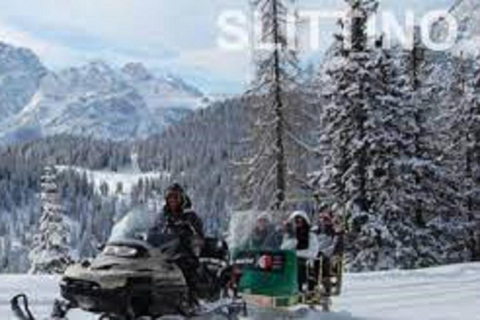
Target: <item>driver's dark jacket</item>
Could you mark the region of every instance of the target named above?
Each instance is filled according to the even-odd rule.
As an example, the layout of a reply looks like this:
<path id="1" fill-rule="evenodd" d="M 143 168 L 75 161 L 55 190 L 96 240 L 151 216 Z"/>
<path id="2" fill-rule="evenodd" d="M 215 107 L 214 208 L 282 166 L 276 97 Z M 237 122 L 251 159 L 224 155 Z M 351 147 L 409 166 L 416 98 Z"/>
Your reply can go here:
<path id="1" fill-rule="evenodd" d="M 170 213 L 166 207 L 159 216 L 154 226 L 150 231 L 154 233 L 173 233 L 179 236 L 182 243 L 182 247 L 186 250 L 194 252 L 194 240 L 197 239 L 204 240 L 203 222 L 193 210 L 189 209 L 185 210 L 183 213 L 175 214 Z"/>
<path id="2" fill-rule="evenodd" d="M 181 213 L 177 214 L 172 214 L 165 208 L 155 223 L 154 230 L 158 232 L 174 232 L 180 235 L 191 236 L 195 236 L 199 237 L 203 239 L 204 237 L 203 226 L 203 222 L 193 210 L 188 209 Z"/>
<path id="3" fill-rule="evenodd" d="M 169 233 L 176 233 L 180 239 L 181 246 L 186 254 L 183 258 L 177 261 L 177 263 L 182 270 L 186 278 L 188 285 L 192 290 L 197 291 L 199 282 L 200 284 L 200 276 L 198 272 L 199 261 L 195 254 L 194 243 L 194 239 L 197 238 L 204 239 L 203 224 L 202 220 L 198 217 L 196 213 L 190 209 L 185 210 L 183 213 L 173 215 L 165 208 L 158 218 L 154 226 L 150 232 Z"/>

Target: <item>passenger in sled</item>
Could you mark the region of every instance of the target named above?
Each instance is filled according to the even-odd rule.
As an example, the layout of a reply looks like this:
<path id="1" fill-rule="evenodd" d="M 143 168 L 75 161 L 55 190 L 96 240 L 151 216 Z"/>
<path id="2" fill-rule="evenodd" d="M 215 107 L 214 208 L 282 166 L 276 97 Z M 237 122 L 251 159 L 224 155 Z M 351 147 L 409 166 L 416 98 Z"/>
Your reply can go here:
<path id="1" fill-rule="evenodd" d="M 282 242 L 282 233 L 275 225 L 271 220 L 268 213 L 262 213 L 256 220 L 254 226 L 251 238 L 249 240 L 247 246 L 249 249 L 258 250 L 274 249 L 279 247 Z"/>
<path id="2" fill-rule="evenodd" d="M 262 307 L 273 308 L 286 307 L 298 303 L 297 258 L 294 247 L 290 249 L 282 249 L 282 242 L 284 235 L 283 228 L 284 224 L 275 221 L 275 214 L 268 212 L 245 211 L 239 212 L 233 218 L 230 238 L 232 258 L 235 270 L 232 274 L 237 278 L 236 288 L 241 296 L 249 303 Z"/>
<path id="3" fill-rule="evenodd" d="M 314 262 L 317 258 L 319 250 L 319 245 L 317 237 L 312 231 L 310 219 L 306 213 L 302 211 L 294 211 L 284 224 L 284 239 L 281 248 L 284 250 L 295 250 L 297 255 L 298 263 L 298 278 L 299 290 L 302 292 L 313 291 L 316 284 L 316 281 L 309 276 L 308 270 L 314 267 Z"/>
<path id="4" fill-rule="evenodd" d="M 315 264 L 315 275 L 321 280 L 324 290 L 324 294 L 328 296 L 332 295 L 332 278 L 336 276 L 336 280 L 334 284 L 336 288 L 336 295 L 340 294 L 340 283 L 339 283 L 341 275 L 344 234 L 343 227 L 341 223 L 333 214 L 329 209 L 325 209 L 320 215 L 317 224 L 313 230 L 317 236 L 319 248 L 318 259 Z"/>

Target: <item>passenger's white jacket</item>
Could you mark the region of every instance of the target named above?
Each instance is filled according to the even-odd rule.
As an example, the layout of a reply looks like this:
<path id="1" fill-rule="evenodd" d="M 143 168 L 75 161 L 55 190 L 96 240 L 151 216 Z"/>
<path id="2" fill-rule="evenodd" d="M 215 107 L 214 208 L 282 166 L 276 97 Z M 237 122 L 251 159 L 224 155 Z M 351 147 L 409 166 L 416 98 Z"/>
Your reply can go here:
<path id="1" fill-rule="evenodd" d="M 309 259 L 313 259 L 317 258 L 319 250 L 319 245 L 318 240 L 316 236 L 313 232 L 310 232 L 309 237 L 309 248 L 302 250 L 297 250 L 297 256 L 302 258 Z M 285 235 L 282 243 L 281 250 L 296 250 L 297 244 L 297 238 L 292 238 L 287 235 Z M 305 212 L 301 211 L 294 211 L 287 220 L 289 223 L 293 222 L 296 217 L 301 217 L 307 221 L 308 225 L 312 225 L 308 216 Z"/>
<path id="2" fill-rule="evenodd" d="M 337 241 L 336 242 L 336 237 L 329 236 L 323 233 L 317 236 L 317 238 L 319 246 L 319 252 L 322 252 L 323 255 L 327 257 L 331 257 L 333 255 L 335 246 Z"/>

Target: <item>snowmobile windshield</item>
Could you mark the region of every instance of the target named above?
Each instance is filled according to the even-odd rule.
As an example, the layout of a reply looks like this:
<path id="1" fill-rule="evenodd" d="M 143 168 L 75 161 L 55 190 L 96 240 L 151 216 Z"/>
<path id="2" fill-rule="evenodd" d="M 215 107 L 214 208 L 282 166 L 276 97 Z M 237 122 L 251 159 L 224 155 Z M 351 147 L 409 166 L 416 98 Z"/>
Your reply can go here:
<path id="1" fill-rule="evenodd" d="M 133 209 L 128 213 L 114 226 L 110 237 L 108 243 L 138 241 L 147 242 L 150 232 L 155 226 L 159 214 L 156 209 L 149 206 L 140 206 Z"/>
<path id="2" fill-rule="evenodd" d="M 294 229 L 284 225 L 282 217 L 279 217 L 270 212 L 246 211 L 242 212 L 234 212 L 231 217 L 228 241 L 231 248 L 238 250 L 268 250 L 272 251 L 281 249 L 286 240 L 295 238 Z"/>

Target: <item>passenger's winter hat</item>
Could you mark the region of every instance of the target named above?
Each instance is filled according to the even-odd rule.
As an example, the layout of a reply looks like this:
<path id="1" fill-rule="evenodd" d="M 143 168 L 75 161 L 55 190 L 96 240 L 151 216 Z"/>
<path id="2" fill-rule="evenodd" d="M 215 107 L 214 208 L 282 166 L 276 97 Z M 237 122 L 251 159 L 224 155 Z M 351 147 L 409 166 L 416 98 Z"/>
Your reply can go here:
<path id="1" fill-rule="evenodd" d="M 269 214 L 266 212 L 262 212 L 261 214 L 257 216 L 256 220 L 257 222 L 261 220 L 265 220 L 267 222 L 271 222 L 271 220 Z"/>
<path id="2" fill-rule="evenodd" d="M 291 222 L 295 220 L 295 219 L 299 217 L 305 220 L 305 221 L 309 226 L 311 225 L 311 221 L 306 212 L 302 211 L 296 211 L 292 213 L 288 219 L 289 222 Z"/>
<path id="3" fill-rule="evenodd" d="M 332 216 L 330 212 L 331 211 L 326 211 L 322 213 L 321 212 L 319 221 L 325 224 L 332 224 L 333 222 Z"/>

